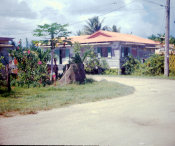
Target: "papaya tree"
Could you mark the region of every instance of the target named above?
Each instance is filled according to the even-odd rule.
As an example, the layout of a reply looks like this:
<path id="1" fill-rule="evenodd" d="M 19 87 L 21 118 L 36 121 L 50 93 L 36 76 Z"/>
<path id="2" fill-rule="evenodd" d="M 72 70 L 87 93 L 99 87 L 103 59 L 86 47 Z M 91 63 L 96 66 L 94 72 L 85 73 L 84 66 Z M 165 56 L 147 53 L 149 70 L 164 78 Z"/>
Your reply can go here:
<path id="1" fill-rule="evenodd" d="M 64 25 L 56 23 L 54 23 L 50 24 L 38 25 L 36 29 L 34 31 L 34 36 L 42 37 L 43 36 L 50 37 L 51 47 L 51 71 L 50 78 L 52 81 L 53 70 L 53 66 L 54 54 L 54 50 L 57 43 L 62 44 L 60 43 L 65 44 L 65 42 L 68 42 L 67 36 L 71 33 L 67 30 L 68 24 L 64 24 Z M 62 37 L 66 38 L 63 40 L 61 40 L 61 36 Z"/>

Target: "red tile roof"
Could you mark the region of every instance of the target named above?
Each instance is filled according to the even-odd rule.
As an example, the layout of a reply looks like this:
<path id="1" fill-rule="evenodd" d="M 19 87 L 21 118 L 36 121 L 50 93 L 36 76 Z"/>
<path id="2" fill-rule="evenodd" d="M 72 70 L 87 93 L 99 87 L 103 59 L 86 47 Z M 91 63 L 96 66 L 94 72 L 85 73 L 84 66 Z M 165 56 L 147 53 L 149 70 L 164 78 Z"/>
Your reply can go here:
<path id="1" fill-rule="evenodd" d="M 101 31 L 98 31 L 91 35 L 74 36 L 70 37 L 73 43 L 76 42 L 83 43 L 81 44 L 85 43 L 89 43 L 104 42 L 125 42 L 138 43 L 149 44 L 153 44 L 157 45 L 158 43 L 152 40 L 148 39 L 147 39 L 140 37 L 130 34 L 125 34 L 116 32 L 112 32 L 100 30 Z"/>

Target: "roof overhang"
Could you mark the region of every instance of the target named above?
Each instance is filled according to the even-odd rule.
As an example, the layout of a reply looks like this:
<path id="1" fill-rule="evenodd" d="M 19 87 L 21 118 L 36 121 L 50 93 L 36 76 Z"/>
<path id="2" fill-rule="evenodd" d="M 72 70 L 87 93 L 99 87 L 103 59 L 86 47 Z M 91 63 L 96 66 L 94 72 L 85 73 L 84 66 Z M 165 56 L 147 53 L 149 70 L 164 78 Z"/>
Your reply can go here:
<path id="1" fill-rule="evenodd" d="M 121 42 L 121 45 L 134 45 L 145 46 L 147 44 L 142 43 L 130 42 Z"/>
<path id="2" fill-rule="evenodd" d="M 10 41 L 14 39 L 14 38 L 2 37 L 0 37 L 0 41 Z"/>
<path id="3" fill-rule="evenodd" d="M 158 49 L 158 47 L 153 47 L 149 46 L 151 47 L 146 47 L 144 48 L 151 49 Z"/>
<path id="4" fill-rule="evenodd" d="M 10 48 L 15 47 L 13 45 L 5 44 L 0 44 L 0 48 Z"/>
<path id="5" fill-rule="evenodd" d="M 96 42 L 98 43 L 86 43 L 82 44 L 84 43 L 80 44 L 83 46 L 86 46 L 91 45 L 89 46 L 93 45 L 91 46 L 104 45 L 108 45 L 112 43 L 108 42 L 100 43 Z"/>
<path id="6" fill-rule="evenodd" d="M 93 46 L 104 45 L 108 45 L 112 43 L 108 42 L 100 43 L 96 42 L 98 43 L 79 43 L 83 46 Z M 60 48 L 71 47 L 71 45 L 66 45 L 64 46 L 59 46 L 54 48 Z M 51 46 L 40 46 L 38 47 L 45 48 L 51 48 Z"/>

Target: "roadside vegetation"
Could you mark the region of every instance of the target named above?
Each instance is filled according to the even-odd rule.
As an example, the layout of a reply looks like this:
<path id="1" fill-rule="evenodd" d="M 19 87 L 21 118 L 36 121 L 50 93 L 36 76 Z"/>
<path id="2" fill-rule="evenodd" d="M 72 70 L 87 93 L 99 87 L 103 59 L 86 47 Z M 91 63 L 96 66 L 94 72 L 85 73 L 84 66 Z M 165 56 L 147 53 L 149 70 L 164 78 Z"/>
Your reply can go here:
<path id="1" fill-rule="evenodd" d="M 160 79 L 175 79 L 175 57 L 174 55 L 170 55 L 170 75 L 169 77 L 165 77 L 164 74 L 164 56 L 160 55 L 152 55 L 152 56 L 145 60 L 145 62 L 142 62 L 142 61 L 131 56 L 129 56 L 125 58 L 125 62 L 122 66 L 121 75 L 119 75 L 119 73 L 117 69 L 106 69 L 103 74 L 104 75 L 116 75 L 119 77 L 126 77 L 143 78 Z"/>
<path id="2" fill-rule="evenodd" d="M 164 56 L 160 55 L 152 55 L 152 56 L 145 60 L 145 62 L 143 63 L 137 59 L 131 56 L 127 57 L 125 64 L 123 64 L 123 73 L 126 75 L 144 76 L 163 76 L 164 72 Z M 174 64 L 175 60 L 174 55 L 170 55 L 170 76 L 174 77 L 175 75 L 175 71 Z"/>
<path id="3" fill-rule="evenodd" d="M 57 85 L 53 85 L 44 87 L 27 88 L 21 87 L 12 87 L 12 91 L 7 93 L 5 88 L 1 88 L 0 91 L 0 115 L 7 116 L 12 116 L 18 114 L 34 114 L 38 112 L 36 111 L 43 110 L 49 110 L 49 109 L 62 107 L 74 104 L 79 104 L 89 102 L 93 102 L 101 100 L 114 98 L 119 97 L 130 94 L 134 92 L 134 88 L 117 83 L 104 81 L 96 82 L 91 79 L 87 79 L 84 84 L 72 84 L 64 86 L 60 86 L 57 82 Z"/>

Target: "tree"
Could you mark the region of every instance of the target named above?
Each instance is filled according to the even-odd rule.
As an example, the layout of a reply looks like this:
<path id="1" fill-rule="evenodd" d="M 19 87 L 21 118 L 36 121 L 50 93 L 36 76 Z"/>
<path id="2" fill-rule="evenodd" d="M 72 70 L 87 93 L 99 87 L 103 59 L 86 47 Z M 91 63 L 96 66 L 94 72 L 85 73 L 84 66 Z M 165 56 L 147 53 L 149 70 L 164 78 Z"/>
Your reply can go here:
<path id="1" fill-rule="evenodd" d="M 170 44 L 174 44 L 175 46 L 175 37 L 171 36 L 170 37 Z"/>
<path id="2" fill-rule="evenodd" d="M 83 30 L 81 31 L 82 30 L 78 30 L 76 33 L 77 36 L 80 36 L 85 34 Z"/>
<path id="3" fill-rule="evenodd" d="M 61 44 L 59 43 L 65 44 L 63 43 L 67 42 L 67 37 L 70 33 L 67 29 L 68 25 L 66 24 L 63 25 L 55 23 L 51 23 L 53 24 L 48 25 L 50 24 L 38 25 L 37 29 L 34 30 L 34 36 L 38 36 L 39 37 L 44 36 L 48 36 L 50 37 L 51 47 L 51 72 L 50 79 L 52 80 L 53 71 L 53 67 L 54 51 L 55 47 L 57 43 Z M 65 40 L 61 41 L 61 37 L 65 37 Z"/>
<path id="4" fill-rule="evenodd" d="M 0 56 L 0 81 L 0 85 L 2 85 L 4 80 L 3 77 L 3 73 L 2 72 L 5 68 L 4 64 L 1 62 L 2 61 L 4 57 L 2 56 Z"/>
<path id="5" fill-rule="evenodd" d="M 113 25 L 112 28 L 112 32 L 120 32 L 121 28 L 119 26 L 118 29 L 116 25 Z"/>
<path id="6" fill-rule="evenodd" d="M 165 43 L 164 37 L 165 39 L 165 34 L 158 34 L 156 35 L 152 34 L 152 35 L 148 37 L 148 38 L 152 40 L 162 42 L 160 43 Z M 170 44 L 174 44 L 175 46 L 175 37 L 171 36 L 170 37 L 170 41 L 169 39 Z"/>
<path id="7" fill-rule="evenodd" d="M 164 42 L 165 34 L 158 34 L 156 35 L 153 34 L 147 38 L 155 41 L 158 41 L 162 43 Z"/>
<path id="8" fill-rule="evenodd" d="M 105 26 L 101 29 L 113 32 L 120 32 L 120 28 L 121 30 L 120 26 L 118 29 L 116 25 L 111 26 L 113 27 Z"/>
<path id="9" fill-rule="evenodd" d="M 84 27 L 85 34 L 89 34 L 87 35 L 93 34 L 93 33 L 102 29 L 102 24 L 104 20 L 100 21 L 99 17 L 97 16 L 94 17 L 89 19 L 88 19 L 87 23 Z"/>
<path id="10" fill-rule="evenodd" d="M 85 51 L 82 55 L 81 52 L 81 48 L 84 48 L 81 46 L 82 45 L 77 42 L 75 42 L 73 46 L 74 54 L 75 55 L 71 58 L 71 62 L 69 63 L 84 63 L 85 59 L 87 58 L 91 51 L 90 45 L 89 47 L 88 45 L 85 49 Z"/>

